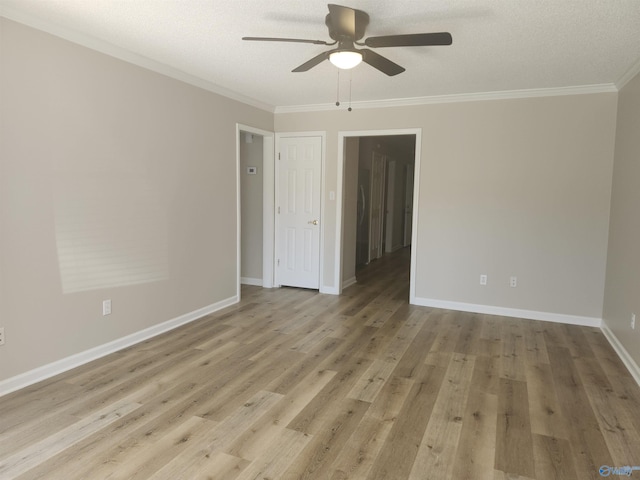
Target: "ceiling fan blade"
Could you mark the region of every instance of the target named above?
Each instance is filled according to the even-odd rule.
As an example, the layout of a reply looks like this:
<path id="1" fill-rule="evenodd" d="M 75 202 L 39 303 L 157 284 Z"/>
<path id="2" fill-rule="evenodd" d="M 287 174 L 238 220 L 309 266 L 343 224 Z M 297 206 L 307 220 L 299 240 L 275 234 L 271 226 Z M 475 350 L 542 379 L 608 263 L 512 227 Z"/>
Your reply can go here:
<path id="1" fill-rule="evenodd" d="M 316 44 L 321 45 L 333 45 L 337 42 L 330 43 L 320 40 L 294 39 L 296 38 L 284 38 L 262 37 L 242 37 L 242 40 L 253 41 L 258 41 L 281 42 L 304 43 Z"/>
<path id="2" fill-rule="evenodd" d="M 329 52 L 324 52 L 316 56 L 291 71 L 294 72 L 304 72 L 309 70 L 319 64 L 323 61 L 329 58 L 331 51 L 327 51 Z"/>
<path id="3" fill-rule="evenodd" d="M 361 52 L 363 56 L 363 61 L 386 74 L 392 76 L 399 74 L 405 71 L 406 69 L 371 50 L 363 49 L 358 51 Z"/>
<path id="4" fill-rule="evenodd" d="M 450 33 L 446 32 L 439 32 L 437 33 L 423 33 L 417 34 L 395 35 L 372 37 L 367 38 L 364 43 L 366 46 L 374 48 L 385 47 L 414 46 L 452 45 L 452 37 Z"/>
<path id="5" fill-rule="evenodd" d="M 331 22 L 332 30 L 339 36 L 347 36 L 353 39 L 356 34 L 356 11 L 351 8 L 333 4 L 328 4 L 330 14 L 329 17 Z"/>

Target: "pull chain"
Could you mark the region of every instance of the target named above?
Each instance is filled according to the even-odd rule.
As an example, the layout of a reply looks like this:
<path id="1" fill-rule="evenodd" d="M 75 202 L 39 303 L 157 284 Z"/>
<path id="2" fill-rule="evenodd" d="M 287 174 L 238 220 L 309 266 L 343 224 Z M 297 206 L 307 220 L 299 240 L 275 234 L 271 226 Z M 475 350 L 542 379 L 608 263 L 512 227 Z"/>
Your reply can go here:
<path id="1" fill-rule="evenodd" d="M 349 79 L 349 105 L 347 110 L 350 112 L 352 111 L 351 102 L 352 104 L 352 73 L 350 70 L 349 74 L 350 78 Z M 340 105 L 340 71 L 338 68 L 337 83 L 337 96 L 336 100 L 335 105 L 339 107 Z"/>
<path id="2" fill-rule="evenodd" d="M 349 87 L 349 104 L 348 111 L 351 112 L 352 110 L 351 105 L 351 101 L 352 83 L 352 72 L 350 69 Z"/>

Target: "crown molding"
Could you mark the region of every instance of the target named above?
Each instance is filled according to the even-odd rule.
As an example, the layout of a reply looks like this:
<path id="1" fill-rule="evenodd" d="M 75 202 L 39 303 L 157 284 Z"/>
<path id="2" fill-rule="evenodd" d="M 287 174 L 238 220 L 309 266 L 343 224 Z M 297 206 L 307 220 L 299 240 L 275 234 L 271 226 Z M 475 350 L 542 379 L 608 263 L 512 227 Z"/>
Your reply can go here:
<path id="1" fill-rule="evenodd" d="M 283 106 L 274 106 L 225 88 L 195 76 L 91 36 L 66 28 L 7 7 L 1 7 L 0 16 L 42 31 L 127 62 L 211 92 L 271 113 L 277 114 L 328 111 L 337 111 L 335 104 L 322 104 Z M 488 92 L 470 93 L 352 102 L 352 108 L 363 109 L 417 106 L 434 104 L 513 99 L 603 93 L 616 93 L 640 71 L 640 60 L 615 83 L 551 88 L 511 90 Z"/>
<path id="2" fill-rule="evenodd" d="M 162 63 L 132 52 L 123 48 L 96 38 L 35 17 L 4 6 L 0 10 L 0 16 L 55 36 L 90 49 L 94 50 L 126 62 L 166 76 L 185 83 L 274 114 L 275 107 L 255 99 L 225 88 Z"/>
<path id="3" fill-rule="evenodd" d="M 544 97 L 603 93 L 617 93 L 618 89 L 614 83 L 604 84 L 538 89 L 528 89 L 458 94 L 405 98 L 355 102 L 351 102 L 351 107 L 355 109 L 400 107 L 463 102 Z M 275 107 L 275 114 L 337 110 L 336 104 L 318 104 L 316 105 L 287 106 Z"/>
<path id="4" fill-rule="evenodd" d="M 615 84 L 618 90 L 620 90 L 630 81 L 637 75 L 640 73 L 640 57 L 637 62 L 631 66 L 619 80 Z"/>

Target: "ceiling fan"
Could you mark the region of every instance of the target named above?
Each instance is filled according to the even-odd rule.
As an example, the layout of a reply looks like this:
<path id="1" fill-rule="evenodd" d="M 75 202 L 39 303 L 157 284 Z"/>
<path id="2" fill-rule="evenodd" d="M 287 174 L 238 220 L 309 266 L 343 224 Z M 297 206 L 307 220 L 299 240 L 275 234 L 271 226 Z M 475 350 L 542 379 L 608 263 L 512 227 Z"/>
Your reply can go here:
<path id="1" fill-rule="evenodd" d="M 357 49 L 356 46 L 376 48 L 388 47 L 452 45 L 452 35 L 447 32 L 407 34 L 369 37 L 362 42 L 358 42 L 363 38 L 366 28 L 369 23 L 369 16 L 366 12 L 348 7 L 332 4 L 328 4 L 329 13 L 326 17 L 325 22 L 329 31 L 329 35 L 333 42 L 328 42 L 321 40 L 313 40 L 289 38 L 254 37 L 243 37 L 243 40 L 304 43 L 332 46 L 337 44 L 337 48 L 331 49 L 316 56 L 294 69 L 293 72 L 306 72 L 328 58 L 338 68 L 347 69 L 352 68 L 363 61 L 384 73 L 391 76 L 404 72 L 404 68 L 372 50 L 365 48 Z"/>

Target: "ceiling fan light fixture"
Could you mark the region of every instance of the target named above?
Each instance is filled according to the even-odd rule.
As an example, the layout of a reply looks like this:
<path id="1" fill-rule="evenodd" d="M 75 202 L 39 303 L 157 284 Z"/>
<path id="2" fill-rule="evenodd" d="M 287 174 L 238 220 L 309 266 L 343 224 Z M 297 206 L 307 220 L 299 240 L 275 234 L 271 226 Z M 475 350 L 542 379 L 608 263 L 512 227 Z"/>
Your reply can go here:
<path id="1" fill-rule="evenodd" d="M 353 68 L 362 62 L 362 55 L 359 51 L 345 50 L 340 50 L 342 51 L 337 51 L 330 54 L 330 62 L 337 67 L 341 69 L 349 69 Z"/>

